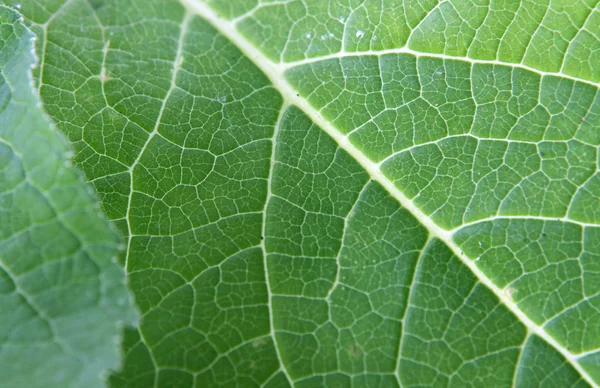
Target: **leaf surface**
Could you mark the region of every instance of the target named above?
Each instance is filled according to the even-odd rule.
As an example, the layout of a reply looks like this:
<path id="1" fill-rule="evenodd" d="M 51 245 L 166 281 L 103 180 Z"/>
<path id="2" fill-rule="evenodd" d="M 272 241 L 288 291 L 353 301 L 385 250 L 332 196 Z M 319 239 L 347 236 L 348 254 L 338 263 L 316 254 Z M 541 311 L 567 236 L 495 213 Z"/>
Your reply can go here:
<path id="1" fill-rule="evenodd" d="M 0 4 L 0 314 L 2 318 L 0 333 L 0 384 L 5 387 L 103 387 L 110 370 L 116 370 L 120 361 L 119 340 L 123 324 L 135 325 L 136 315 L 129 293 L 126 289 L 124 271 L 114 260 L 118 252 L 118 235 L 101 213 L 96 197 L 79 172 L 72 166 L 66 141 L 51 124 L 41 108 L 38 96 L 31 84 L 31 68 L 35 62 L 33 50 L 33 34 L 25 27 L 21 16 L 13 9 Z"/>
<path id="2" fill-rule="evenodd" d="M 264 386 L 588 386 L 600 382 L 600 227 L 600 183 L 599 8 L 593 1 L 557 1 L 550 4 L 446 1 L 437 2 L 231 1 L 73 1 L 22 5 L 44 51 L 37 82 L 46 109 L 76 149 L 76 160 L 101 197 L 103 209 L 125 235 L 128 251 L 121 257 L 144 318 L 138 328 L 127 333 L 125 370 L 110 380 L 115 386 L 215 385 Z"/>

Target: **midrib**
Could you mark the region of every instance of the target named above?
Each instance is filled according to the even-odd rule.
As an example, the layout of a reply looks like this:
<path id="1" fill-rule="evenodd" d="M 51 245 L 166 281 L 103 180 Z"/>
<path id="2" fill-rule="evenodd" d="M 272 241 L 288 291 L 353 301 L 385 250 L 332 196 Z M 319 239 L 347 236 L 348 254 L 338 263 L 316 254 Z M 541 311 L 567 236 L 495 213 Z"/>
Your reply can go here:
<path id="1" fill-rule="evenodd" d="M 188 9 L 197 14 L 208 22 L 218 31 L 229 40 L 263 72 L 282 95 L 285 101 L 284 106 L 295 105 L 301 109 L 308 117 L 331 137 L 336 143 L 356 160 L 369 174 L 371 178 L 380 184 L 406 209 L 411 212 L 418 221 L 427 228 L 431 236 L 439 239 L 445 243 L 461 261 L 465 265 L 475 274 L 479 281 L 491 290 L 512 313 L 528 328 L 529 334 L 536 334 L 559 351 L 580 375 L 592 386 L 597 386 L 594 381 L 577 361 L 577 356 L 572 354 L 522 312 L 504 291 L 496 285 L 476 266 L 474 262 L 466 257 L 459 246 L 452 239 L 452 233 L 442 228 L 436 224 L 427 216 L 388 179 L 381 171 L 378 165 L 370 160 L 362 153 L 312 106 L 304 99 L 298 96 L 297 92 L 286 80 L 283 73 L 286 68 L 272 62 L 235 28 L 235 24 L 221 17 L 205 4 L 198 0 L 180 0 Z"/>

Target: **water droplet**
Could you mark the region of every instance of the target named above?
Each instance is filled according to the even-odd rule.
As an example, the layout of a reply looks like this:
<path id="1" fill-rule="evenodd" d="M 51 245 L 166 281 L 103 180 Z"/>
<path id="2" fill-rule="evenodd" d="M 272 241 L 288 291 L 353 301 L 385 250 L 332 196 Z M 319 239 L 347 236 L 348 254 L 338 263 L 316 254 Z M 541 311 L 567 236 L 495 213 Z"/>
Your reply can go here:
<path id="1" fill-rule="evenodd" d="M 262 346 L 264 343 L 265 345 L 265 340 L 262 338 L 257 338 L 252 342 L 252 346 L 255 348 Z"/>
<path id="2" fill-rule="evenodd" d="M 512 299 L 512 296 L 515 291 L 515 288 L 509 287 L 504 290 L 505 293 L 508 298 Z"/>
<path id="3" fill-rule="evenodd" d="M 310 39 L 312 35 L 310 34 L 312 33 L 306 33 L 305 36 L 307 39 Z"/>
<path id="4" fill-rule="evenodd" d="M 358 38 L 362 38 L 364 35 L 364 31 L 362 30 L 358 30 L 356 33 L 356 37 Z"/>
<path id="5" fill-rule="evenodd" d="M 343 23 L 345 21 L 345 17 L 344 16 L 340 16 L 338 19 L 339 21 Z"/>

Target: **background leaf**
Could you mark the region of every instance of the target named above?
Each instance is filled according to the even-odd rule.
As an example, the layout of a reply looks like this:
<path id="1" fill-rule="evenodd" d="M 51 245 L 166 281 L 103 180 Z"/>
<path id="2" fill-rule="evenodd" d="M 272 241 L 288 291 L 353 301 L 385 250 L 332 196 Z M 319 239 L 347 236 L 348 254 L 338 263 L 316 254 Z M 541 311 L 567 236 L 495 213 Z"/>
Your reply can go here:
<path id="1" fill-rule="evenodd" d="M 110 370 L 119 367 L 119 340 L 123 323 L 135 324 L 136 316 L 125 283 L 124 272 L 113 259 L 118 253 L 118 237 L 100 211 L 96 198 L 77 170 L 72 167 L 66 142 L 54 129 L 41 109 L 38 97 L 31 85 L 30 68 L 34 65 L 33 34 L 23 25 L 21 16 L 14 10 L 0 5 L 0 276 L 0 313 L 3 322 L 0 331 L 0 384 L 5 387 L 103 387 Z"/>

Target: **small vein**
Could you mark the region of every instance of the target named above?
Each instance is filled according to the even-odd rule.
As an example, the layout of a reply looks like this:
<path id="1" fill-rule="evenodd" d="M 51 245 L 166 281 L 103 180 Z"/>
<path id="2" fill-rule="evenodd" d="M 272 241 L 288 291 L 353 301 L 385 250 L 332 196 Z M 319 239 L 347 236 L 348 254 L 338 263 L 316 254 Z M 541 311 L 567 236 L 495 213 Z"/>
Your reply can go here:
<path id="1" fill-rule="evenodd" d="M 177 75 L 183 61 L 183 50 L 184 42 L 191 18 L 192 18 L 192 14 L 186 12 L 181 26 L 176 55 L 173 62 L 173 68 L 170 87 L 164 98 L 154 127 L 140 151 L 136 159 L 129 168 L 130 180 L 130 194 L 128 197 L 128 201 L 126 217 L 128 232 L 128 240 L 125 263 L 125 269 L 128 270 L 129 255 L 133 233 L 131 228 L 130 211 L 132 207 L 132 199 L 134 191 L 134 169 L 139 163 L 147 147 L 153 138 L 158 134 L 158 130 L 160 126 L 163 114 L 166 108 L 167 103 L 172 93 L 176 88 Z"/>
<path id="2" fill-rule="evenodd" d="M 263 254 L 263 262 L 268 299 L 269 323 L 270 331 L 269 335 L 271 336 L 277 357 L 280 365 L 280 369 L 285 376 L 290 386 L 293 386 L 293 381 L 290 376 L 282 359 L 276 339 L 273 315 L 272 293 L 269 278 L 266 242 L 267 238 L 266 230 L 267 220 L 267 210 L 272 194 L 272 184 L 273 172 L 275 165 L 277 138 L 281 124 L 288 106 L 289 105 L 285 104 L 280 108 L 280 112 L 275 125 L 272 140 L 272 147 L 270 159 L 270 163 L 269 176 L 267 182 L 267 194 L 263 210 L 263 214 L 260 246 Z"/>

